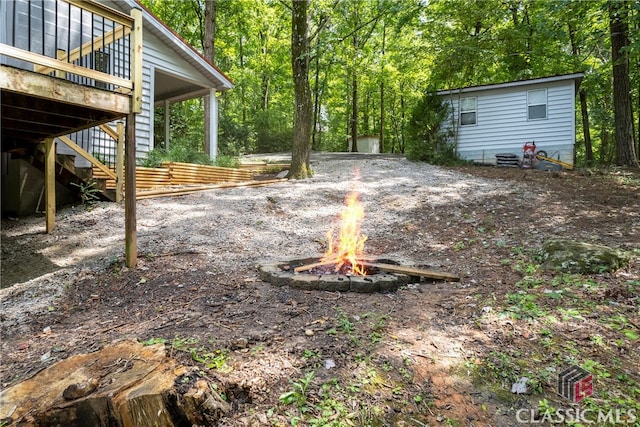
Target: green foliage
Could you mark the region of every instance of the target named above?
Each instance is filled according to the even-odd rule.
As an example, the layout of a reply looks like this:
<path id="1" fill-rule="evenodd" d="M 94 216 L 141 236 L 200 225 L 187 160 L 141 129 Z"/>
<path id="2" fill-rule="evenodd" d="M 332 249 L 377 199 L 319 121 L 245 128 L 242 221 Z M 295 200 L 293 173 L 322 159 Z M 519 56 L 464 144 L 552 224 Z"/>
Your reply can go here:
<path id="1" fill-rule="evenodd" d="M 215 166 L 233 168 L 238 168 L 240 164 L 239 159 L 238 157 L 225 155 L 220 155 L 216 157 L 214 164 Z"/>
<path id="2" fill-rule="evenodd" d="M 407 158 L 413 160 L 426 161 L 439 164 L 453 163 L 457 158 L 455 147 L 450 141 L 451 133 L 442 125 L 451 113 L 450 105 L 445 102 L 432 90 L 428 90 L 413 110 L 408 126 L 408 137 L 406 151 Z"/>
<path id="3" fill-rule="evenodd" d="M 383 130 L 385 152 L 406 153 L 413 158 L 443 164 L 454 158 L 454 146 L 439 143 L 437 131 L 420 122 L 426 121 L 424 88 L 447 89 L 585 71 L 580 88 L 585 91 L 594 157 L 593 163 L 611 163 L 615 154 L 613 110 L 612 70 L 607 5 L 606 0 L 547 2 L 487 0 L 482 2 L 385 0 L 334 2 L 323 0 L 311 0 L 309 20 L 312 34 L 310 82 L 313 100 L 317 101 L 314 150 L 346 151 L 352 110 L 353 83 L 357 81 L 358 133 L 378 135 Z M 235 156 L 245 153 L 291 149 L 294 108 L 290 48 L 291 14 L 285 2 L 254 0 L 237 1 L 221 0 L 216 3 L 215 64 L 234 81 L 235 87 L 220 98 L 219 147 L 220 154 Z M 203 46 L 203 1 L 142 0 L 144 4 L 197 49 Z M 202 152 L 204 128 L 201 101 L 197 100 L 171 105 L 171 141 Z M 629 53 L 632 105 L 638 105 L 640 80 L 640 9 L 631 1 L 629 17 Z M 576 155 L 578 163 L 587 164 L 582 124 L 578 114 Z M 156 145 L 163 145 L 163 129 L 156 128 Z M 156 118 L 162 117 L 162 109 L 156 109 Z M 638 123 L 638 111 L 634 111 L 634 123 Z"/>
<path id="4" fill-rule="evenodd" d="M 92 180 L 88 182 L 82 182 L 79 184 L 71 183 L 71 185 L 78 187 L 82 203 L 85 207 L 89 208 L 96 204 L 99 200 L 99 195 L 102 191 L 96 187 L 97 184 L 95 180 Z"/>
<path id="5" fill-rule="evenodd" d="M 309 387 L 314 377 L 315 373 L 314 371 L 309 371 L 304 377 L 294 381 L 289 381 L 294 389 L 280 395 L 279 400 L 283 403 L 288 405 L 291 404 L 296 404 L 302 411 L 307 401 L 308 395 L 307 395 Z"/>
<path id="6" fill-rule="evenodd" d="M 147 157 L 139 164 L 144 167 L 160 167 L 161 164 L 165 162 L 178 162 L 199 164 L 208 165 L 212 164 L 210 157 L 204 153 L 192 151 L 189 147 L 175 144 L 177 145 L 171 145 L 168 150 L 161 148 L 156 148 L 147 153 Z"/>

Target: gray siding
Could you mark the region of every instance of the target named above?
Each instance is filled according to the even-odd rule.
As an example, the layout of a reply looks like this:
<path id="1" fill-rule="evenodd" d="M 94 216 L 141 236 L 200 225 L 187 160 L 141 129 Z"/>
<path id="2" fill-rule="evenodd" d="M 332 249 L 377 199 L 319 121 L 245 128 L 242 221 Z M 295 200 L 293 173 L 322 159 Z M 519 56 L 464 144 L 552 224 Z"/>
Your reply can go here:
<path id="1" fill-rule="evenodd" d="M 457 151 L 462 158 L 478 163 L 495 164 L 495 153 L 512 153 L 522 157 L 522 149 L 525 142 L 535 141 L 538 150 L 544 150 L 551 156 L 573 165 L 575 138 L 575 84 L 572 79 L 554 82 L 542 83 L 474 92 L 470 91 L 443 96 L 443 100 L 453 106 L 453 116 L 446 126 L 454 129 L 454 141 L 457 145 Z M 528 120 L 527 115 L 527 90 L 547 89 L 547 119 Z M 460 98 L 477 97 L 477 125 L 459 126 L 459 106 Z"/>

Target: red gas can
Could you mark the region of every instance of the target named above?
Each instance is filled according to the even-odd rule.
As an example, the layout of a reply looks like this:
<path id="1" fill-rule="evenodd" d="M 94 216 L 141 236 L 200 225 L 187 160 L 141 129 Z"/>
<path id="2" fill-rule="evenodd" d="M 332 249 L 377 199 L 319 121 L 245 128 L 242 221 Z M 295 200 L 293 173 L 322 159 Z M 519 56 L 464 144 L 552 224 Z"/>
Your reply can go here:
<path id="1" fill-rule="evenodd" d="M 532 142 L 526 142 L 523 147 L 523 155 L 522 168 L 529 168 L 533 167 L 533 160 L 535 159 L 536 145 L 534 141 Z"/>

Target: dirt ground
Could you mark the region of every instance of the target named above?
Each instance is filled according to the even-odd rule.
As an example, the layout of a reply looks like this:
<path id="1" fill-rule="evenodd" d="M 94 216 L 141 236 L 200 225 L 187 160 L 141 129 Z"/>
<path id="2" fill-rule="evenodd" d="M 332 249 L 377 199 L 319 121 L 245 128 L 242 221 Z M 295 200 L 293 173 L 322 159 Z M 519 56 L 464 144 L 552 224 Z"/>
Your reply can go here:
<path id="1" fill-rule="evenodd" d="M 5 389 L 57 361 L 125 339 L 166 344 L 168 354 L 186 364 L 199 366 L 233 406 L 219 425 L 504 426 L 511 426 L 544 415 L 544 409 L 571 407 L 570 403 L 556 393 L 556 373 L 575 363 L 594 373 L 595 394 L 586 408 L 620 409 L 640 416 L 640 309 L 640 174 L 626 170 L 556 172 L 475 166 L 440 168 L 381 157 L 361 162 L 349 158 L 317 160 L 318 179 L 243 190 L 224 190 L 138 202 L 139 262 L 134 270 L 123 266 L 121 233 L 99 231 L 108 222 L 122 222 L 122 209 L 101 204 L 89 211 L 80 207 L 61 211 L 54 236 L 43 235 L 43 218 L 2 219 L 2 289 L 0 382 Z M 461 282 L 417 281 L 394 292 L 370 294 L 310 291 L 274 286 L 258 279 L 257 261 L 322 251 L 330 220 L 339 212 L 346 191 L 354 185 L 349 170 L 354 162 L 359 162 L 365 210 L 366 253 L 414 261 L 419 266 L 459 274 Z M 573 239 L 622 249 L 633 256 L 629 265 L 615 272 L 590 275 L 572 275 L 540 270 L 536 251 L 551 238 Z M 529 378 L 525 394 L 511 393 L 512 384 L 523 377 Z M 91 245 L 84 248 L 81 229 L 92 233 Z M 343 162 L 350 167 L 331 169 L 326 166 Z M 231 212 L 225 203 L 243 207 Z M 350 182 L 335 188 L 332 182 Z"/>

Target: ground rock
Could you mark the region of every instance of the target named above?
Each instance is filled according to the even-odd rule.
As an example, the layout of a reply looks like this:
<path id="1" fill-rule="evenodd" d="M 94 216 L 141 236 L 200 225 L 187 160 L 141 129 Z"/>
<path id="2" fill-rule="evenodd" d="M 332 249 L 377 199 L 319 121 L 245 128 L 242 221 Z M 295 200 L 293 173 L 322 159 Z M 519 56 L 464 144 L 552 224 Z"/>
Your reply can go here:
<path id="1" fill-rule="evenodd" d="M 605 246 L 570 240 L 554 239 L 546 242 L 542 250 L 543 268 L 567 273 L 586 274 L 602 273 L 607 272 L 614 271 L 627 265 L 630 259 L 628 255 L 622 251 Z"/>

